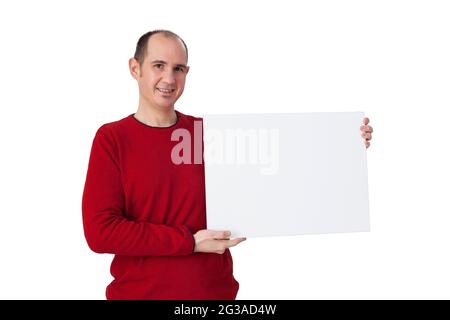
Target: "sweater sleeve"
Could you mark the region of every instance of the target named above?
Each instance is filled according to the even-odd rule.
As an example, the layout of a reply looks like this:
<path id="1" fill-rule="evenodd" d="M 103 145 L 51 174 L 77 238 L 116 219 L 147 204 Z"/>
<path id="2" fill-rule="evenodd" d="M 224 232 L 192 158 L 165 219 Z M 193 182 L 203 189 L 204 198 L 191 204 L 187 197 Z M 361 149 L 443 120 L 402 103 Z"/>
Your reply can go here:
<path id="1" fill-rule="evenodd" d="M 101 127 L 96 133 L 92 146 L 82 200 L 82 212 L 84 232 L 88 245 L 94 252 L 133 256 L 178 256 L 192 254 L 195 243 L 191 232 L 185 225 L 172 226 L 162 225 L 145 222 L 138 222 L 127 219 L 124 214 L 124 207 L 125 197 L 121 179 L 116 146 L 111 136 Z"/>

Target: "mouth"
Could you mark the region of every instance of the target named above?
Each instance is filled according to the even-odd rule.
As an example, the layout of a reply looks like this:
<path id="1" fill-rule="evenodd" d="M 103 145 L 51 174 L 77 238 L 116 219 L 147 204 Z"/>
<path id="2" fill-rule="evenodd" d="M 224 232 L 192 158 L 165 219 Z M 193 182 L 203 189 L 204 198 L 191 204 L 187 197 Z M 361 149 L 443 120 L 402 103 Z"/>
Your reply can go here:
<path id="1" fill-rule="evenodd" d="M 169 96 L 176 91 L 174 90 L 176 89 L 170 89 L 160 88 L 156 88 L 157 91 L 160 92 L 161 95 L 165 96 Z"/>

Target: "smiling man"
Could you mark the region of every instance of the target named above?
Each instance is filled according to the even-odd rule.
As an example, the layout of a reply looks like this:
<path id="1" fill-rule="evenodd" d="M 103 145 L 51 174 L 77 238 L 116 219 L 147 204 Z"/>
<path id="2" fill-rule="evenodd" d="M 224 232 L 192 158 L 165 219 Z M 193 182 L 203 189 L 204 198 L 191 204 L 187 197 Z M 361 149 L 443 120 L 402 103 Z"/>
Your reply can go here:
<path id="1" fill-rule="evenodd" d="M 206 214 L 204 168 L 203 163 L 175 165 L 171 160 L 171 151 L 177 142 L 170 139 L 174 130 L 182 128 L 194 134 L 194 121 L 202 120 L 177 112 L 173 106 L 183 92 L 188 71 L 188 52 L 184 42 L 173 32 L 158 30 L 144 34 L 139 40 L 134 57 L 129 60 L 129 69 L 139 88 L 139 104 L 137 112 L 121 120 L 103 125 L 97 132 L 93 142 L 83 196 L 82 210 L 85 235 L 90 248 L 95 252 L 116 254 L 110 267 L 114 279 L 105 292 L 107 299 L 235 299 L 239 285 L 233 276 L 232 258 L 228 248 L 242 242 L 245 238 L 229 239 L 230 234 L 227 230 L 217 231 L 206 230 Z"/>
<path id="2" fill-rule="evenodd" d="M 103 125 L 98 129 L 93 142 L 83 195 L 82 208 L 85 237 L 90 248 L 97 253 L 109 253 L 115 255 L 111 265 L 111 273 L 114 279 L 108 286 L 106 292 L 107 299 L 235 299 L 240 285 L 233 276 L 233 263 L 229 248 L 241 243 L 245 238 L 230 239 L 230 232 L 226 230 L 206 230 L 205 178 L 203 161 L 177 164 L 172 161 L 171 152 L 178 142 L 172 140 L 172 133 L 178 129 L 187 130 L 193 137 L 195 127 L 201 119 L 186 115 L 174 109 L 175 103 L 183 93 L 188 67 L 188 50 L 183 40 L 171 31 L 157 30 L 145 34 L 139 39 L 134 57 L 129 60 L 129 70 L 139 87 L 139 104 L 137 112 L 117 121 Z M 372 131 L 367 118 L 361 129 L 367 147 Z"/>

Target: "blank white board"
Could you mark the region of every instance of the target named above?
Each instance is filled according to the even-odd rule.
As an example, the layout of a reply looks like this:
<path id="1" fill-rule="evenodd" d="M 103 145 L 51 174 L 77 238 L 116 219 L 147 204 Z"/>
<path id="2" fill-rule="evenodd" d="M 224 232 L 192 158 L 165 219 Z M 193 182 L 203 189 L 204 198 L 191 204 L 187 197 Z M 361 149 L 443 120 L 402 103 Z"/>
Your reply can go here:
<path id="1" fill-rule="evenodd" d="M 204 147 L 207 213 L 207 228 L 215 230 L 230 230 L 233 237 L 242 236 L 268 236 L 369 231 L 369 213 L 366 151 L 360 130 L 364 116 L 362 112 L 327 113 L 207 115 L 204 119 Z"/>

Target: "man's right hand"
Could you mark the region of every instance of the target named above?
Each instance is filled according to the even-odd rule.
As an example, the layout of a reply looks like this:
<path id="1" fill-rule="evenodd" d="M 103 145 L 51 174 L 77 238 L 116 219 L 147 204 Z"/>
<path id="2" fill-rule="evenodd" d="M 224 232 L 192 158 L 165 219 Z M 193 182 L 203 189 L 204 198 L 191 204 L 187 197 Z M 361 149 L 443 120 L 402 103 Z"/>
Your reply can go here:
<path id="1" fill-rule="evenodd" d="M 194 234 L 195 244 L 194 252 L 200 252 L 211 253 L 224 254 L 225 250 L 232 247 L 247 239 L 244 237 L 237 238 L 229 240 L 231 233 L 230 231 L 218 231 L 203 229 Z"/>

